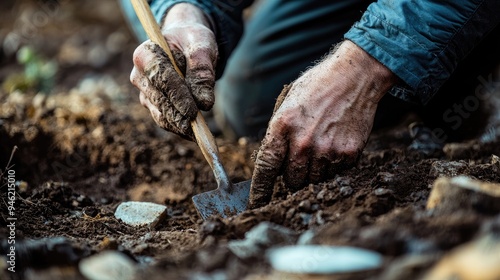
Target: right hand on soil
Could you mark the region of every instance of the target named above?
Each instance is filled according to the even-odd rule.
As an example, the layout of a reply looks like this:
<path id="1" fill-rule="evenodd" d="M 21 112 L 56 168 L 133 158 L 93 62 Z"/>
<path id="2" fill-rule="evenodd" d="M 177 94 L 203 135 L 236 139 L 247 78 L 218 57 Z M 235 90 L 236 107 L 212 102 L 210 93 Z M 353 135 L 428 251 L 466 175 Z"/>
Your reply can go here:
<path id="1" fill-rule="evenodd" d="M 198 110 L 210 110 L 214 103 L 215 65 L 218 56 L 215 36 L 205 15 L 199 8 L 189 4 L 181 3 L 172 7 L 166 17 L 162 28 L 162 32 L 166 39 L 179 67 L 185 76 L 185 80 L 175 71 L 165 52 L 157 45 L 148 40 L 140 45 L 135 51 L 133 57 L 134 67 L 131 73 L 130 80 L 140 91 L 140 103 L 150 110 L 153 119 L 159 126 L 190 140 L 194 140 L 194 136 L 189 122 L 196 118 Z"/>
<path id="2" fill-rule="evenodd" d="M 387 68 L 355 44 L 346 40 L 336 50 L 315 66 L 306 71 L 291 85 L 286 87 L 278 98 L 274 112 L 256 158 L 248 207 L 255 208 L 266 205 L 272 198 L 276 177 L 281 174 L 286 187 L 293 191 L 297 190 L 309 183 L 315 183 L 333 177 L 339 172 L 355 164 L 365 146 L 371 131 L 378 102 L 396 81 L 396 76 Z"/>

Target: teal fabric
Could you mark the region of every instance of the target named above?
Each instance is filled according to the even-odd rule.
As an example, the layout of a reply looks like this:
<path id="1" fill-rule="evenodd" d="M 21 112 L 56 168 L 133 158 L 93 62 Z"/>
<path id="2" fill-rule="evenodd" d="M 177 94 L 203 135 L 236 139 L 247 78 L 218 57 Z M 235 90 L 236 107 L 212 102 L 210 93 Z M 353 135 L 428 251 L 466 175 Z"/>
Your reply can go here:
<path id="1" fill-rule="evenodd" d="M 413 91 L 401 91 L 398 97 L 426 104 L 440 88 L 450 77 L 458 65 L 474 47 L 478 45 L 484 37 L 500 23 L 500 0 L 467 0 L 441 1 L 418 0 L 406 1 L 380 0 L 370 5 L 359 22 L 355 23 L 352 29 L 344 37 L 351 40 L 393 71 Z"/>

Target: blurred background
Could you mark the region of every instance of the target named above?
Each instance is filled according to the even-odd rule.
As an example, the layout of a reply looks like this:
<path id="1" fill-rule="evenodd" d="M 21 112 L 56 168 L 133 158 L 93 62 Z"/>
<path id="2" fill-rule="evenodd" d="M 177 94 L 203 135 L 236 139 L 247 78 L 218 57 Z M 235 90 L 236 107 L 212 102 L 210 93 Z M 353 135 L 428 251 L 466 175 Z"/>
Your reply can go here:
<path id="1" fill-rule="evenodd" d="M 0 77 L 2 93 L 11 92 L 15 90 L 52 93 L 68 90 L 80 86 L 84 83 L 89 91 L 94 90 L 98 87 L 105 90 L 107 95 L 117 95 L 113 98 L 128 98 L 128 96 L 118 93 L 128 92 L 131 87 L 128 78 L 132 65 L 132 52 L 137 44 L 123 18 L 118 1 L 102 1 L 92 0 L 88 1 L 48 0 L 5 0 L 0 2 Z"/>

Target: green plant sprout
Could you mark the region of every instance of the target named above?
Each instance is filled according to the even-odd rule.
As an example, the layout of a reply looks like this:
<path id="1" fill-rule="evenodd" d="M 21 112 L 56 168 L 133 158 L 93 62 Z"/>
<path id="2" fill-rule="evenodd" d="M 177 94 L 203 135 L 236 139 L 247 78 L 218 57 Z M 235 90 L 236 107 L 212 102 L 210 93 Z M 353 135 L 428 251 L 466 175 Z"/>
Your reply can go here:
<path id="1" fill-rule="evenodd" d="M 21 73 L 14 73 L 7 77 L 3 84 L 3 89 L 8 92 L 12 92 L 18 90 L 25 92 L 32 90 L 37 92 L 50 93 L 54 86 L 55 80 L 55 76 L 59 67 L 56 62 L 52 60 L 47 60 L 38 54 L 30 46 L 24 46 L 17 51 L 17 59 L 18 63 L 24 66 L 24 71 Z"/>

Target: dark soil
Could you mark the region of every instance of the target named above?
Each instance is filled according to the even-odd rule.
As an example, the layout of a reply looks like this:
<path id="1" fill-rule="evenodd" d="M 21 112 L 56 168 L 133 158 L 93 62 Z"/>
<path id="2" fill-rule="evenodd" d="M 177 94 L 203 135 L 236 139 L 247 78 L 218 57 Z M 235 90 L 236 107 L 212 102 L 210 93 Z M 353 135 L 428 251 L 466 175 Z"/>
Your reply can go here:
<path id="1" fill-rule="evenodd" d="M 10 166 L 21 186 L 17 189 L 16 211 L 16 242 L 46 238 L 65 237 L 71 245 L 69 249 L 76 259 L 109 249 L 122 251 L 141 264 L 142 278 L 159 279 L 176 279 L 199 273 L 203 275 L 223 270 L 228 278 L 238 279 L 249 274 L 265 274 L 271 270 L 263 258 L 243 260 L 231 253 L 226 246 L 228 241 L 243 238 L 245 233 L 260 222 L 269 221 L 289 228 L 299 233 L 309 230 L 315 232 L 312 243 L 357 246 L 378 251 L 386 257 L 388 266 L 403 255 L 432 253 L 439 256 L 457 246 L 474 238 L 495 215 L 473 211 L 458 212 L 451 215 L 438 215 L 424 209 L 436 175 L 430 171 L 435 161 L 465 160 L 466 166 L 458 172 L 489 182 L 500 182 L 500 174 L 488 164 L 492 154 L 500 155 L 499 139 L 488 142 L 474 140 L 460 143 L 430 155 L 407 148 L 413 142 L 406 126 L 416 118 L 410 116 L 393 128 L 374 132 L 357 166 L 342 172 L 327 182 L 309 186 L 295 193 L 289 193 L 280 181 L 275 185 L 277 191 L 270 205 L 224 220 L 214 219 L 203 223 L 191 202 L 192 195 L 216 188 L 212 172 L 196 145 L 157 128 L 146 109 L 139 104 L 137 91 L 129 84 L 128 77 L 132 65 L 131 55 L 136 45 L 120 16 L 116 4 L 111 1 L 87 1 L 80 5 L 64 1 L 63 5 L 52 17 L 50 23 L 39 28 L 28 42 L 42 55 L 56 59 L 60 66 L 53 94 L 45 95 L 29 91 L 9 94 L 2 89 L 0 97 L 0 165 L 3 173 L 13 152 Z M 156 202 L 168 206 L 168 217 L 153 230 L 132 228 L 115 219 L 113 213 L 119 203 L 128 200 Z M 41 279 L 83 279 L 72 261 L 59 261 L 52 253 L 42 253 L 40 258 L 28 258 L 33 246 L 25 242 L 25 259 L 18 260 L 18 265 Z M 237 144 L 218 139 L 222 159 L 231 178 L 235 182 L 250 179 L 253 168 L 251 155 L 259 144 L 242 138 Z M 6 1 L 1 4 L 0 39 L 5 39 L 8 33 L 19 28 L 17 16 L 34 11 L 46 2 Z M 102 65 L 73 57 L 109 39 L 110 34 L 124 37 L 120 52 L 108 52 Z M 22 69 L 5 49 L 1 58 L 0 81 L 4 81 L 9 74 Z M 9 234 L 7 223 L 6 185 L 2 185 L 0 208 L 0 238 L 5 241 Z M 65 272 L 54 272 L 54 267 L 65 267 Z M 96 10 L 113 11 L 112 16 L 105 12 L 95 14 Z M 380 271 L 370 276 L 382 275 Z"/>

